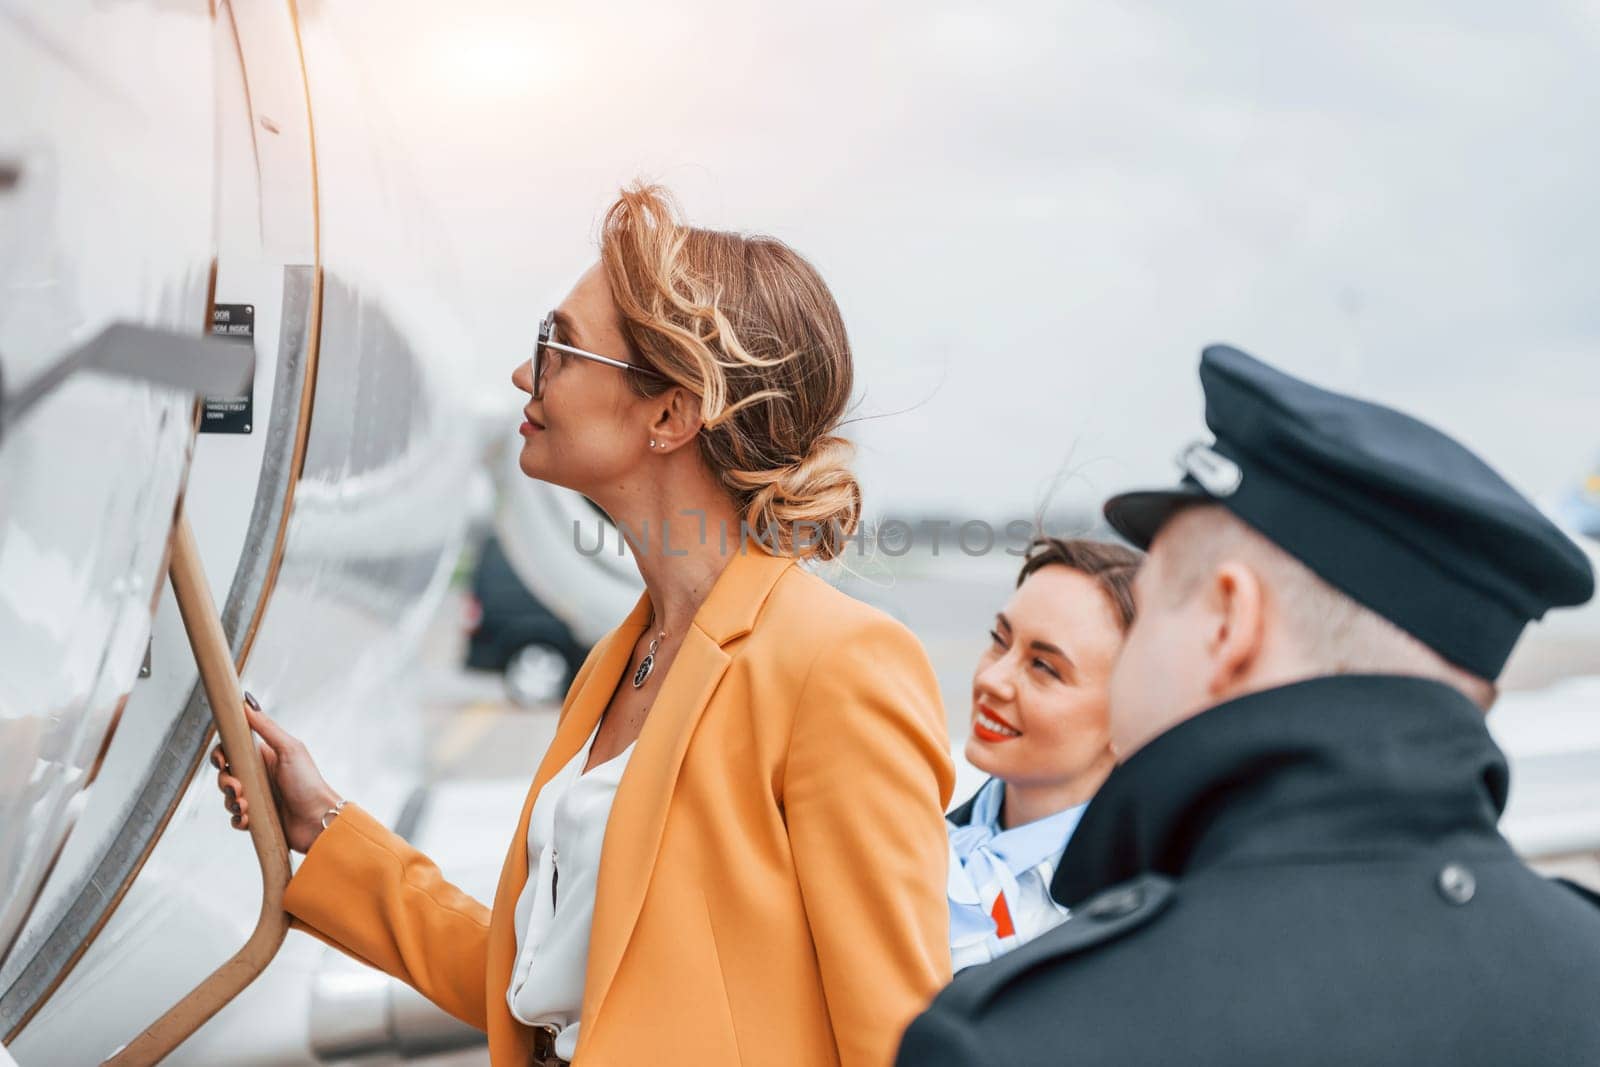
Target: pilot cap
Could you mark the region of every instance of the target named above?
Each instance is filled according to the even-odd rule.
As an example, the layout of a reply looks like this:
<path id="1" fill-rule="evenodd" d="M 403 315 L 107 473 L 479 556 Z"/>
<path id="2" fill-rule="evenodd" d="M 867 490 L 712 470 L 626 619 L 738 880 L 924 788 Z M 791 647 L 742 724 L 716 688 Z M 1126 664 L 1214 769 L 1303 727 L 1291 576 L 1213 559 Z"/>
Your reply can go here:
<path id="1" fill-rule="evenodd" d="M 1453 663 L 1485 680 L 1497 678 L 1524 627 L 1551 608 L 1585 603 L 1594 593 L 1594 574 L 1586 554 L 1532 504 L 1471 451 L 1438 430 L 1393 409 L 1312 386 L 1227 345 L 1206 347 L 1200 365 L 1207 423 L 1216 441 L 1188 446 L 1178 461 L 1186 473 L 1177 489 L 1122 493 L 1105 502 L 1105 518 L 1129 542 L 1146 549 L 1168 518 L 1195 502 L 1220 504 L 1345 594 L 1394 623 Z"/>

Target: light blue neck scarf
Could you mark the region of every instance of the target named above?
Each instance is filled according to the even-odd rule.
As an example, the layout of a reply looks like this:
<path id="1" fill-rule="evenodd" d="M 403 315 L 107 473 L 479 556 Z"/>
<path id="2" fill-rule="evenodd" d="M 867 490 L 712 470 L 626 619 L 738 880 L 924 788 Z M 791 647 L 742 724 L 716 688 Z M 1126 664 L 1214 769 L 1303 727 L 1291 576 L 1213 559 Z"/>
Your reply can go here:
<path id="1" fill-rule="evenodd" d="M 948 891 L 952 945 L 964 944 L 996 934 L 996 924 L 984 906 L 984 889 L 996 883 L 1009 901 L 1019 900 L 1018 876 L 1061 854 L 1088 804 L 1083 804 L 1008 830 L 1000 830 L 1004 782 L 993 777 L 977 792 L 969 825 L 948 827 L 951 856 Z"/>

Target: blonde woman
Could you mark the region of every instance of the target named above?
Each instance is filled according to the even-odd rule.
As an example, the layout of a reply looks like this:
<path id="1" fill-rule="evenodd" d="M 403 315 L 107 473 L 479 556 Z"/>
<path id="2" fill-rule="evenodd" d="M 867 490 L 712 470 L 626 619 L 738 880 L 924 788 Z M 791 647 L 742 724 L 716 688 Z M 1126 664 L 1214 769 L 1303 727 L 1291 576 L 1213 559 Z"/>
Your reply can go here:
<path id="1" fill-rule="evenodd" d="M 625 189 L 603 221 L 600 258 L 543 324 L 533 358 L 512 376 L 527 398 L 520 463 L 524 474 L 583 492 L 629 531 L 653 531 L 635 554 L 646 588 L 631 615 L 594 649 L 566 696 L 556 736 L 535 774 L 491 909 L 446 884 L 433 864 L 325 783 L 302 746 L 254 708 L 291 846 L 306 853 L 285 903 L 303 929 L 409 983 L 452 1014 L 487 1031 L 494 1066 L 736 1064 L 866 1067 L 890 1063 L 901 1030 L 949 978 L 944 817 L 954 777 L 935 677 L 919 642 L 899 623 L 835 590 L 796 561 L 837 556 L 862 506 L 846 440 L 834 435 L 852 388 L 851 352 L 837 306 L 814 268 L 780 241 L 685 227 L 659 188 Z M 237 782 L 214 753 L 235 825 L 248 825 Z"/>

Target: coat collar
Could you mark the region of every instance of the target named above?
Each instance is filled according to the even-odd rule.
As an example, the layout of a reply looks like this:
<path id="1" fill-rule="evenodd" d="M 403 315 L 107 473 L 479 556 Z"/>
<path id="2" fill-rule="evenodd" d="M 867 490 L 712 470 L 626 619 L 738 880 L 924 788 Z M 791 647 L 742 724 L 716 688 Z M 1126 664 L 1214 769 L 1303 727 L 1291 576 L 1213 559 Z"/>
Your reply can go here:
<path id="1" fill-rule="evenodd" d="M 1505 759 L 1488 734 L 1482 711 L 1454 689 L 1423 678 L 1349 675 L 1319 678 L 1252 694 L 1211 708 L 1159 736 L 1114 770 L 1090 804 L 1059 864 L 1051 889 L 1056 900 L 1071 907 L 1100 890 L 1148 871 L 1173 876 L 1230 859 L 1401 848 L 1456 832 L 1493 834 L 1507 795 L 1508 773 Z"/>
<path id="2" fill-rule="evenodd" d="M 793 557 L 773 555 L 750 543 L 732 555 L 696 613 L 657 694 L 613 802 L 602 852 L 585 988 L 581 1036 L 593 1032 L 593 1019 L 604 1001 L 638 917 L 660 843 L 670 799 L 693 730 L 732 658 L 725 646 L 751 632 L 772 590 L 795 561 Z M 545 784 L 581 750 L 611 699 L 650 615 L 649 597 L 643 593 L 626 619 L 597 645 L 587 670 L 576 679 L 565 701 L 557 731 L 539 767 L 525 802 L 497 889 L 488 970 L 489 996 L 503 999 L 515 961 L 514 911 L 528 875 L 527 836 L 532 807 Z M 532 1038 L 505 1015 L 510 1031 L 499 1040 L 520 1050 Z"/>
<path id="3" fill-rule="evenodd" d="M 778 581 L 796 561 L 794 557 L 768 553 L 752 541 L 747 541 L 743 549 L 733 555 L 694 616 L 693 625 L 720 647 L 751 632 L 769 594 Z M 640 617 L 640 627 L 648 614 L 648 601 L 640 597 L 646 613 Z"/>

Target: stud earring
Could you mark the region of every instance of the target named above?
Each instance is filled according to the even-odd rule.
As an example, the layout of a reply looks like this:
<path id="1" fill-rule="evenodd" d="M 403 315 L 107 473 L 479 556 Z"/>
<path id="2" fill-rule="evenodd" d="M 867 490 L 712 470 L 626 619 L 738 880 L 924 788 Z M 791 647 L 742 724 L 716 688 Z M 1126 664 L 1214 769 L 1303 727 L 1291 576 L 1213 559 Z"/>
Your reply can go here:
<path id="1" fill-rule="evenodd" d="M 649 443 L 649 447 L 653 448 L 657 447 L 657 443 L 653 438 Z"/>

